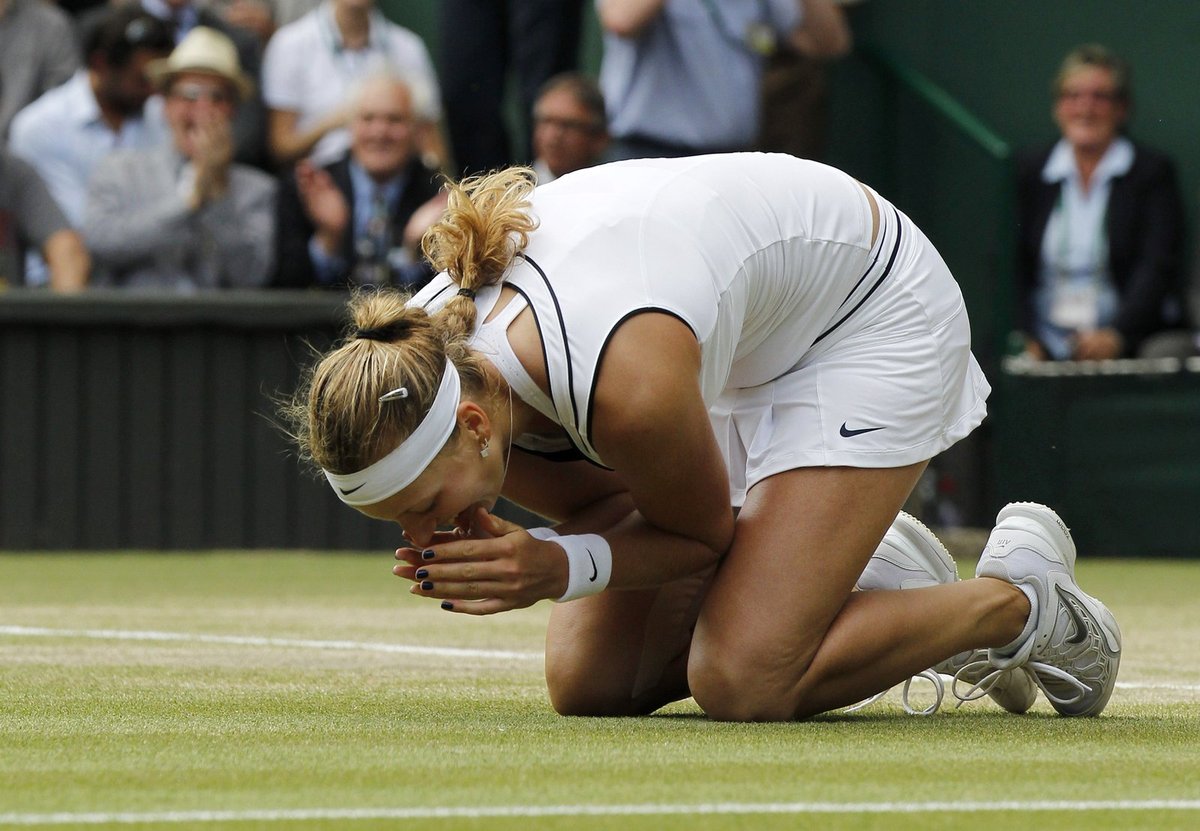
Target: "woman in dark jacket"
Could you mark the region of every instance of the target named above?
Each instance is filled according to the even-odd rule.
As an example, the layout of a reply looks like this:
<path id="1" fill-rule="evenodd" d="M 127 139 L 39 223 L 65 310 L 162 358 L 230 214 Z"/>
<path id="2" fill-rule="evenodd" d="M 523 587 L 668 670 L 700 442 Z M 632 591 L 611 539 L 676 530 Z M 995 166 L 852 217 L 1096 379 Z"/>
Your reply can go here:
<path id="1" fill-rule="evenodd" d="M 1018 162 L 1019 247 L 1017 269 L 1020 321 L 1025 334 L 1027 355 L 1040 359 L 1100 360 L 1134 355 L 1145 337 L 1179 323 L 1179 280 L 1182 257 L 1183 209 L 1174 164 L 1165 156 L 1132 141 L 1123 134 L 1131 103 L 1128 65 L 1103 47 L 1087 44 L 1068 54 L 1055 81 L 1054 117 L 1063 135 L 1057 143 Z"/>

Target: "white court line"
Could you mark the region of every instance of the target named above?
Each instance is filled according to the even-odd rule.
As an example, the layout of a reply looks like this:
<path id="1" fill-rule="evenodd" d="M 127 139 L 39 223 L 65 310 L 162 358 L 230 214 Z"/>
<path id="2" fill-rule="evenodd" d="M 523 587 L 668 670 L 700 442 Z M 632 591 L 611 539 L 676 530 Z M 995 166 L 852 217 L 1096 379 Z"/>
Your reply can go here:
<path id="1" fill-rule="evenodd" d="M 277 810 L 80 813 L 18 813 L 0 814 L 0 825 L 133 824 L 252 822 L 339 820 L 409 820 L 463 818 L 535 818 L 542 817 L 767 814 L 885 814 L 1028 812 L 1165 811 L 1200 811 L 1200 800 L 1159 800 L 1066 801 L 910 802 L 841 803 L 827 802 L 592 805 L 502 806 L 351 809 L 285 809 Z"/>
<path id="2" fill-rule="evenodd" d="M 360 651 L 427 656 L 506 660 L 543 660 L 544 652 L 475 649 L 448 647 L 422 646 L 341 640 L 300 639 L 254 636 L 220 635 L 139 630 L 93 629 L 65 629 L 11 625 L 0 625 L 0 635 L 32 637 L 51 637 L 162 642 L 174 642 L 350 651 Z M 1200 684 L 1177 682 L 1119 682 L 1115 683 L 1118 689 L 1200 692 Z"/>
<path id="3" fill-rule="evenodd" d="M 165 642 L 174 642 L 350 651 L 361 651 L 428 656 L 504 660 L 543 660 L 543 652 L 531 652 L 409 645 L 341 640 L 300 639 L 254 636 L 221 635 L 134 630 L 98 629 L 65 629 L 8 625 L 0 625 L 0 635 Z"/>

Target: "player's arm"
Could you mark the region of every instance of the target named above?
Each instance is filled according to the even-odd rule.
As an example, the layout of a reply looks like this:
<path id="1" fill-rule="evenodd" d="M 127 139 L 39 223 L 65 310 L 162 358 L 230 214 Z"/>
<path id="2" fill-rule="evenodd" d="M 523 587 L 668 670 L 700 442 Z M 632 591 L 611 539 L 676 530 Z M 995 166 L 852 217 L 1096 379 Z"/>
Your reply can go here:
<path id="1" fill-rule="evenodd" d="M 728 477 L 699 387 L 700 347 L 690 329 L 675 317 L 648 312 L 629 319 L 614 334 L 603 359 L 594 400 L 592 438 L 602 458 L 617 471 L 636 510 L 605 535 L 613 551 L 612 587 L 656 586 L 701 570 L 716 561 L 728 547 L 733 537 L 733 514 L 729 501 Z"/>
<path id="2" fill-rule="evenodd" d="M 535 536 L 479 508 L 473 520 L 471 538 L 435 543 L 426 551 L 399 549 L 395 574 L 413 581 L 415 594 L 443 601 L 443 609 L 470 614 L 489 614 L 530 605 L 540 599 L 580 597 L 600 591 L 658 586 L 710 567 L 729 546 L 734 532 L 726 472 L 698 386 L 700 348 L 690 330 L 674 317 L 650 312 L 626 321 L 613 336 L 603 359 L 593 400 L 592 439 L 602 458 L 615 469 L 612 473 L 580 471 L 585 481 L 569 483 L 565 472 L 552 482 L 533 483 L 536 467 L 521 465 L 523 482 L 506 488 L 505 495 L 532 509 L 565 516 L 554 540 Z M 557 496 L 546 495 L 559 484 L 565 489 Z"/>
<path id="3" fill-rule="evenodd" d="M 571 528 L 585 528 L 593 533 L 609 528 L 632 511 L 633 505 L 625 485 L 615 473 L 585 461 L 560 462 L 513 448 L 503 492 L 507 499 L 555 523 L 568 523 Z"/>

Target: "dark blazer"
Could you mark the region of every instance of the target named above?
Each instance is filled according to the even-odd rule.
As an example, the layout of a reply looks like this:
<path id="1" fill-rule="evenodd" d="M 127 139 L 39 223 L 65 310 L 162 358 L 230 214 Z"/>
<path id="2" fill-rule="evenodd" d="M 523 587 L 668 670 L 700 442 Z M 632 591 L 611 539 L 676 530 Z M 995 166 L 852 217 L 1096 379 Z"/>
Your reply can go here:
<path id="1" fill-rule="evenodd" d="M 279 243 L 277 276 L 274 284 L 283 287 L 306 287 L 319 285 L 309 253 L 309 241 L 315 231 L 315 226 L 305 212 L 293 173 L 289 171 L 282 176 L 278 206 L 277 236 Z M 408 180 L 391 215 L 392 239 L 400 240 L 406 225 L 416 210 L 439 193 L 440 185 L 436 173 L 425 167 L 419 159 L 415 158 L 408 165 Z M 350 172 L 350 158 L 348 154 L 325 168 L 353 211 L 354 204 L 353 181 Z M 346 264 L 345 270 L 333 283 L 333 287 L 346 287 L 358 260 L 353 231 L 354 221 L 353 216 L 340 245 L 341 258 Z M 393 275 L 393 283 L 412 290 L 427 282 L 434 275 L 431 267 L 422 259 Z"/>
<path id="2" fill-rule="evenodd" d="M 1174 164 L 1167 156 L 1135 143 L 1135 157 L 1129 172 L 1113 180 L 1106 219 L 1111 273 L 1120 298 L 1115 327 L 1124 338 L 1126 353 L 1132 353 L 1146 336 L 1178 324 L 1180 304 L 1184 230 L 1184 211 Z M 1018 251 L 1016 269 L 1020 324 L 1027 333 L 1034 332 L 1034 294 L 1037 287 L 1042 240 L 1049 217 L 1059 196 L 1060 184 L 1042 181 L 1041 171 L 1054 145 L 1017 158 Z"/>

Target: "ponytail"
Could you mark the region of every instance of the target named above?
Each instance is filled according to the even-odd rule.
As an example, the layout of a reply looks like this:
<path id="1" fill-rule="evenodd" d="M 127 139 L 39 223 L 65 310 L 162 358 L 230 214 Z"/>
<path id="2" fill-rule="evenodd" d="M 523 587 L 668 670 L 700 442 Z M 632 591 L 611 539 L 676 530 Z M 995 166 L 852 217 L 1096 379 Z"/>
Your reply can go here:
<path id="1" fill-rule="evenodd" d="M 538 225 L 530 213 L 530 196 L 536 184 L 536 174 L 529 167 L 512 167 L 484 175 L 469 177 L 457 183 L 448 183 L 448 203 L 442 218 L 425 233 L 422 244 L 425 255 L 436 271 L 446 271 L 461 291 L 447 303 L 439 314 L 452 332 L 467 335 L 474 329 L 476 312 L 473 296 L 481 288 L 498 282 L 516 257 L 528 245 L 528 236 Z"/>

